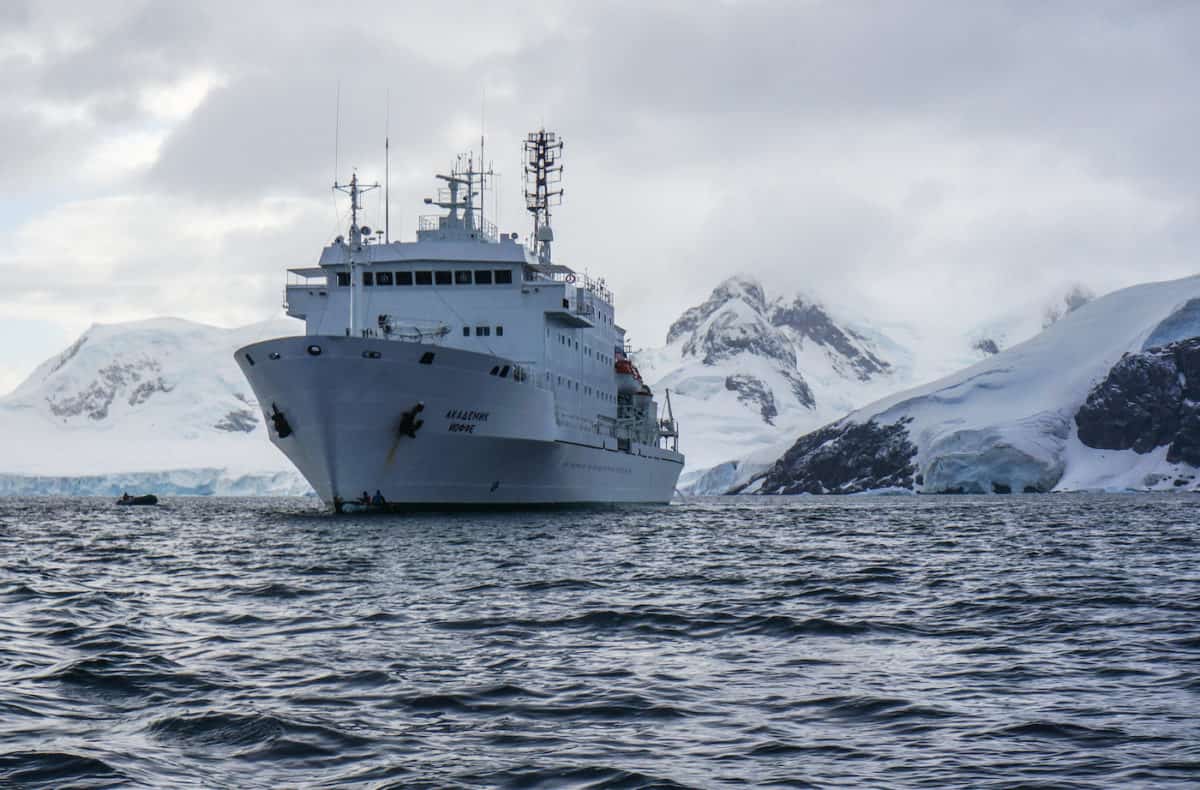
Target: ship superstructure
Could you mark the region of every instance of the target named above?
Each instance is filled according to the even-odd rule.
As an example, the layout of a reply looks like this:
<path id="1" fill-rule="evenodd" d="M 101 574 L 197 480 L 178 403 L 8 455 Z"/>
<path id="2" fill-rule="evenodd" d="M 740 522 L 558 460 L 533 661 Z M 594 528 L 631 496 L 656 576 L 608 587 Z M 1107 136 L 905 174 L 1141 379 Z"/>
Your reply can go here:
<path id="1" fill-rule="evenodd" d="M 272 441 L 291 459 L 325 501 L 334 506 L 377 492 L 392 505 L 541 504 L 576 502 L 667 502 L 684 463 L 668 398 L 663 411 L 627 356 L 625 332 L 616 322 L 613 295 L 604 282 L 553 261 L 550 209 L 561 197 L 561 139 L 543 129 L 526 138 L 526 204 L 535 228 L 524 244 L 515 233 L 500 234 L 482 212 L 488 172 L 471 157 L 461 157 L 426 203 L 444 212 L 419 218 L 415 241 L 393 242 L 359 224 L 361 194 L 376 185 L 362 185 L 356 177 L 335 187 L 350 196 L 351 228 L 322 251 L 317 267 L 289 269 L 285 295 L 287 314 L 306 321 L 305 336 L 267 341 L 237 350 L 237 360 L 263 406 Z"/>

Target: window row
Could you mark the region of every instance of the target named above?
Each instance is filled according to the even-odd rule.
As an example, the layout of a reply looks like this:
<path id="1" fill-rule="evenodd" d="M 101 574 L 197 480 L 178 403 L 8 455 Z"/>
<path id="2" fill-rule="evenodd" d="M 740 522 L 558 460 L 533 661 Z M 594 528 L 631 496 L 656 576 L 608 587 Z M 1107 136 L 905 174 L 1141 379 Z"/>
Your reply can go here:
<path id="1" fill-rule="evenodd" d="M 600 353 L 590 347 L 585 345 L 583 348 L 583 354 L 588 357 L 597 361 L 598 364 L 613 364 L 613 358 Z M 570 337 L 562 333 L 557 334 L 560 344 L 570 349 L 579 350 L 580 346 L 578 340 L 574 340 Z M 547 335 L 551 331 L 547 328 Z"/>
<path id="2" fill-rule="evenodd" d="M 435 270 L 362 272 L 362 286 L 379 286 L 476 285 L 504 285 L 513 283 L 512 272 L 509 268 L 499 270 Z M 348 287 L 350 283 L 350 272 L 337 272 L 337 283 L 338 287 Z"/>
<path id="3" fill-rule="evenodd" d="M 492 333 L 492 327 L 488 326 L 476 326 L 474 329 L 475 336 L 490 336 Z M 496 336 L 504 336 L 504 328 L 501 324 L 494 327 Z M 467 326 L 462 326 L 462 336 L 467 337 L 471 336 L 471 327 Z"/>
<path id="4" fill-rule="evenodd" d="M 557 375 L 557 385 L 570 391 L 583 391 L 585 395 L 607 402 L 616 402 L 616 396 L 590 386 L 584 385 L 580 382 L 564 376 Z M 551 373 L 547 373 L 547 380 L 550 380 Z"/>

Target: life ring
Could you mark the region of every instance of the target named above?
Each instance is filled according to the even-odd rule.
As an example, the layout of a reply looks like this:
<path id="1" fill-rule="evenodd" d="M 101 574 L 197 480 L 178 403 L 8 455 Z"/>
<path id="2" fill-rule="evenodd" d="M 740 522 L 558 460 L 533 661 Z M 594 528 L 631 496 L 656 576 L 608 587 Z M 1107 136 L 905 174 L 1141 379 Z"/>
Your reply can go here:
<path id="1" fill-rule="evenodd" d="M 568 284 L 572 284 L 576 282 L 576 278 L 574 274 L 566 274 L 565 280 Z"/>

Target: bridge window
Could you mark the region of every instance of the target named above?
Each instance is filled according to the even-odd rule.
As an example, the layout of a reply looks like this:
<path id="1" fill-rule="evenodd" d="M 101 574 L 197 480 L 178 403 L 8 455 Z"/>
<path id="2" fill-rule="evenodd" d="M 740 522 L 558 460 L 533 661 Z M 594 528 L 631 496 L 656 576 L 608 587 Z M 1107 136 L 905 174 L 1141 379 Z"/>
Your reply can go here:
<path id="1" fill-rule="evenodd" d="M 490 336 L 490 326 L 476 326 L 475 331 L 476 336 Z"/>
<path id="2" fill-rule="evenodd" d="M 432 285 L 433 279 L 433 273 L 430 271 L 415 271 L 415 282 L 417 286 L 428 285 Z"/>
<path id="3" fill-rule="evenodd" d="M 378 272 L 375 277 L 377 286 L 393 286 L 393 274 L 390 272 Z"/>
<path id="4" fill-rule="evenodd" d="M 488 285 L 493 283 L 492 272 L 489 270 L 475 270 L 474 275 L 475 283 L 481 285 Z"/>
<path id="5" fill-rule="evenodd" d="M 462 328 L 463 332 L 462 332 L 464 337 L 469 337 L 471 333 L 470 327 L 469 326 L 465 326 Z"/>
<path id="6" fill-rule="evenodd" d="M 337 287 L 348 287 L 350 284 L 350 272 L 337 272 Z"/>
<path id="7" fill-rule="evenodd" d="M 504 332 L 504 328 L 502 325 L 498 325 L 497 327 L 496 325 L 496 332 L 495 332 L 497 336 L 503 336 Z"/>
<path id="8" fill-rule="evenodd" d="M 374 286 L 374 278 L 373 273 L 369 272 L 364 272 L 362 275 L 362 281 L 364 286 Z"/>
<path id="9" fill-rule="evenodd" d="M 454 272 L 454 281 L 456 285 L 468 285 L 472 284 L 472 275 L 471 271 L 458 270 Z"/>
<path id="10" fill-rule="evenodd" d="M 500 378 L 506 378 L 510 370 L 510 366 L 504 364 L 499 373 Z"/>
<path id="11" fill-rule="evenodd" d="M 512 271 L 508 269 L 496 270 L 494 272 L 496 284 L 512 284 Z"/>
<path id="12" fill-rule="evenodd" d="M 450 285 L 452 280 L 452 276 L 450 271 L 440 270 L 434 272 L 435 282 L 438 285 Z"/>
<path id="13" fill-rule="evenodd" d="M 411 286 L 413 283 L 413 273 L 409 271 L 400 271 L 395 273 L 395 285 L 400 286 Z"/>

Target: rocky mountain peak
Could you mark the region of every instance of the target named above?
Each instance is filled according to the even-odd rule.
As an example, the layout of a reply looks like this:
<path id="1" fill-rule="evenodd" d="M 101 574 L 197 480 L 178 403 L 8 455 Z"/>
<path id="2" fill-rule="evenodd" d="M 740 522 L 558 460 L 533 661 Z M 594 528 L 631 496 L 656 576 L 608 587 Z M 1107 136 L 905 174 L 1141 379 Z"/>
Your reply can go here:
<path id="1" fill-rule="evenodd" d="M 743 303 L 753 312 L 763 316 L 766 312 L 766 300 L 762 285 L 754 278 L 744 275 L 738 275 L 729 278 L 719 284 L 704 303 L 688 309 L 669 328 L 667 336 L 667 345 L 672 344 L 688 333 L 693 332 L 713 315 L 724 308 L 739 302 Z"/>

